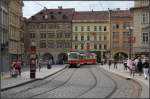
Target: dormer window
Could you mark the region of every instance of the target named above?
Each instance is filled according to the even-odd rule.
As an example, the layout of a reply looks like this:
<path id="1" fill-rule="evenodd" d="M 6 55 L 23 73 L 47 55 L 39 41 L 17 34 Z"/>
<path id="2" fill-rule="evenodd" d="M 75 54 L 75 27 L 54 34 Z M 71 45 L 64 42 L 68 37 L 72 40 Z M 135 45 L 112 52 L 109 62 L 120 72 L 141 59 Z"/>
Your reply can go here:
<path id="1" fill-rule="evenodd" d="M 63 12 L 58 12 L 58 14 L 61 14 Z"/>
<path id="2" fill-rule="evenodd" d="M 67 16 L 65 15 L 61 16 L 64 18 L 62 19 L 67 19 Z"/>
<path id="3" fill-rule="evenodd" d="M 55 19 L 54 15 L 51 15 L 51 19 Z"/>
<path id="4" fill-rule="evenodd" d="M 53 14 L 53 12 L 50 12 L 50 14 Z"/>
<path id="5" fill-rule="evenodd" d="M 30 17 L 33 19 L 31 20 L 35 20 L 36 19 L 35 16 Z"/>

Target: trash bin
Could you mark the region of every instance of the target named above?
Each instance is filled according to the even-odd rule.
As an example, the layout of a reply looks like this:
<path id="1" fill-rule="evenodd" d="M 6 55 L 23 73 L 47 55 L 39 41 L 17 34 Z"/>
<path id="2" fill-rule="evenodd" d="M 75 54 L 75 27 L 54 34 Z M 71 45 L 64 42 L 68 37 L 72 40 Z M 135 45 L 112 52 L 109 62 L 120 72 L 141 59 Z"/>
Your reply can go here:
<path id="1" fill-rule="evenodd" d="M 47 67 L 47 69 L 51 69 L 51 65 L 48 64 Z"/>
<path id="2" fill-rule="evenodd" d="M 30 70 L 30 78 L 35 78 L 35 70 Z"/>

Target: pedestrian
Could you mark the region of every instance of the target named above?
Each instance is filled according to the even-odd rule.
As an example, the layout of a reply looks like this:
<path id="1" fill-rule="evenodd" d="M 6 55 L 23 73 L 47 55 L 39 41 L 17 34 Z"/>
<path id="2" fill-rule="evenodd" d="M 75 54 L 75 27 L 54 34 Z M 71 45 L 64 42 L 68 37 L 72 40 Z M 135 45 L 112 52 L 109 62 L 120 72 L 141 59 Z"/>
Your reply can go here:
<path id="1" fill-rule="evenodd" d="M 39 68 L 39 73 L 41 69 L 41 61 L 43 60 L 40 59 L 38 64 Z"/>
<path id="2" fill-rule="evenodd" d="M 128 68 L 130 72 L 130 77 L 132 74 L 134 78 L 134 73 L 135 71 L 134 70 L 135 68 L 133 59 L 128 58 L 127 63 Z"/>
<path id="3" fill-rule="evenodd" d="M 115 58 L 114 63 L 114 69 L 117 69 L 117 60 Z"/>
<path id="4" fill-rule="evenodd" d="M 15 66 L 16 70 L 18 70 L 19 75 L 21 76 L 21 63 L 18 59 Z"/>
<path id="5" fill-rule="evenodd" d="M 139 59 L 137 65 L 137 69 L 139 73 L 139 75 L 140 77 L 142 73 L 142 69 L 143 68 L 142 64 L 143 66 L 142 61 L 143 60 Z"/>
<path id="6" fill-rule="evenodd" d="M 149 63 L 148 59 L 144 61 L 146 62 L 143 63 L 143 68 L 145 80 L 147 80 L 148 75 Z"/>
<path id="7" fill-rule="evenodd" d="M 108 62 L 109 70 L 111 66 L 111 60 L 109 60 Z"/>
<path id="8" fill-rule="evenodd" d="M 127 71 L 127 60 L 126 58 L 123 62 L 124 66 L 124 71 Z"/>
<path id="9" fill-rule="evenodd" d="M 47 66 L 47 69 L 50 69 L 52 64 L 52 59 L 49 59 Z"/>

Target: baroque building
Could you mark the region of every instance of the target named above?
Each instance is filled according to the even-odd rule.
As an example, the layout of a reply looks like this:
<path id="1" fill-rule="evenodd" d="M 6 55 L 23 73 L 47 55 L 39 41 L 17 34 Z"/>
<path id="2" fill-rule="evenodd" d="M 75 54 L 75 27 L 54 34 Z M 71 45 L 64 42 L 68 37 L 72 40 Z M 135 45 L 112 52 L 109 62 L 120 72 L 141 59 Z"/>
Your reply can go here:
<path id="1" fill-rule="evenodd" d="M 22 52 L 21 51 L 21 43 L 22 45 L 21 40 L 21 30 L 22 32 L 21 28 L 21 24 L 22 14 L 23 1 L 21 0 L 10 0 L 9 5 L 9 49 L 10 63 L 13 61 L 18 60 L 16 59 L 21 59 Z"/>
<path id="2" fill-rule="evenodd" d="M 8 65 L 9 62 L 8 59 L 9 61 L 8 52 L 8 32 L 9 28 L 8 17 L 8 8 L 9 0 L 0 0 L 0 48 L 1 48 L 0 52 L 1 50 L 0 55 L 0 63 L 1 71 L 3 72 L 7 70 L 8 70 L 9 63 Z"/>
<path id="3" fill-rule="evenodd" d="M 72 46 L 71 44 L 72 40 L 72 23 L 72 18 L 74 10 L 75 9 L 70 8 L 64 9 L 61 7 L 57 8 L 59 9 L 47 9 L 45 8 L 39 12 L 28 19 L 27 20 L 27 31 L 28 35 L 27 36 L 30 42 L 30 44 L 34 42 L 35 45 L 37 49 L 37 53 L 39 57 L 44 59 L 45 60 L 52 59 L 54 63 L 62 62 L 60 61 L 62 60 L 66 61 L 67 60 L 66 55 L 67 57 L 67 52 L 70 51 L 70 50 Z M 28 46 L 28 52 L 30 52 L 30 46 Z"/>
<path id="4" fill-rule="evenodd" d="M 134 5 L 135 4 L 133 8 L 130 9 L 133 14 L 133 27 L 134 27 L 133 31 L 133 35 L 136 35 L 136 42 L 133 46 L 133 53 L 135 56 L 140 55 L 144 55 L 148 56 L 149 51 L 149 47 L 150 37 L 149 39 L 150 31 L 149 33 L 150 29 L 149 20 L 150 15 L 149 17 L 150 13 L 149 14 L 150 10 L 150 4 L 149 0 L 143 0 L 139 1 L 134 1 Z"/>
<path id="5" fill-rule="evenodd" d="M 129 56 L 130 46 L 130 36 L 128 28 L 134 25 L 132 25 L 133 20 L 133 16 L 131 12 L 128 10 L 120 10 L 119 8 L 115 10 L 110 10 L 110 17 L 111 33 L 111 54 L 113 57 L 114 58 L 118 60 L 122 60 L 128 57 Z"/>
<path id="6" fill-rule="evenodd" d="M 93 52 L 97 54 L 97 61 L 99 62 L 102 60 L 100 59 L 106 58 L 106 55 L 105 55 L 108 50 L 110 50 L 110 39 L 109 22 L 108 18 L 109 16 L 107 11 L 81 11 L 79 12 L 75 12 L 73 16 L 72 25 L 72 35 L 73 39 L 72 44 L 72 51 L 84 51 Z"/>

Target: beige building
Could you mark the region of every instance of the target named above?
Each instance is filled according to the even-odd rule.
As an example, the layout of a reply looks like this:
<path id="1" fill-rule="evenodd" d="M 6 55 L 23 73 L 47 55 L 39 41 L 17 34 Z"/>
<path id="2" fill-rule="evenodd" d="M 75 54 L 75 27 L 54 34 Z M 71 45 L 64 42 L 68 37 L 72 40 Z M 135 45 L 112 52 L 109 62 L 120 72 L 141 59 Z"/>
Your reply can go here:
<path id="1" fill-rule="evenodd" d="M 21 52 L 21 43 L 22 45 L 21 41 L 21 37 L 20 39 L 21 35 L 21 30 L 22 32 L 21 27 L 21 23 L 22 13 L 23 1 L 21 0 L 10 0 L 9 5 L 9 51 L 10 61 L 15 60 L 18 58 L 20 58 L 22 53 Z"/>
<path id="2" fill-rule="evenodd" d="M 101 59 L 106 58 L 106 54 L 109 50 L 110 52 L 110 37 L 109 21 L 108 19 L 109 15 L 107 11 L 82 11 L 80 12 L 75 12 L 73 17 L 72 24 L 72 35 L 73 39 L 72 44 L 72 51 L 86 51 L 95 52 L 97 55 L 98 61 L 101 61 Z"/>
<path id="3" fill-rule="evenodd" d="M 27 41 L 31 44 L 33 41 L 37 49 L 37 53 L 39 57 L 45 60 L 47 60 L 51 59 L 57 63 L 61 61 L 63 57 L 64 61 L 66 61 L 67 51 L 68 53 L 71 48 L 72 36 L 72 32 L 71 28 L 72 24 L 71 25 L 72 20 L 72 16 L 74 11 L 75 10 L 71 8 L 65 9 L 61 7 L 57 8 L 59 9 L 47 9 L 45 8 L 28 19 L 27 20 L 27 35 L 28 39 Z M 27 46 L 28 52 L 30 52 L 30 45 Z"/>
<path id="4" fill-rule="evenodd" d="M 128 28 L 132 26 L 133 18 L 133 17 L 132 13 L 128 10 L 124 10 L 116 9 L 117 10 L 111 10 L 110 13 L 111 18 L 110 16 L 111 24 L 110 22 L 111 26 L 111 54 L 113 57 L 114 58 L 120 60 L 121 60 L 128 57 L 129 56 L 130 48 L 130 44 L 129 40 L 130 36 Z"/>
<path id="5" fill-rule="evenodd" d="M 134 27 L 133 31 L 133 35 L 137 36 L 136 37 L 136 42 L 133 46 L 133 53 L 136 55 L 142 55 L 140 54 L 148 55 L 149 49 L 149 38 L 150 40 L 149 35 L 150 28 L 149 26 L 150 22 L 149 24 L 149 16 L 150 18 L 149 13 L 150 9 L 149 8 L 150 4 L 149 6 L 149 0 L 143 0 L 139 1 L 135 1 L 135 5 L 133 9 L 132 7 L 131 10 L 133 13 L 133 27 Z"/>
<path id="6" fill-rule="evenodd" d="M 0 0 L 0 66 L 1 72 L 6 71 L 10 68 L 7 66 L 9 66 L 8 62 L 9 63 L 8 46 L 8 35 L 9 25 L 8 21 L 9 23 L 8 18 L 8 6 L 9 0 Z"/>

